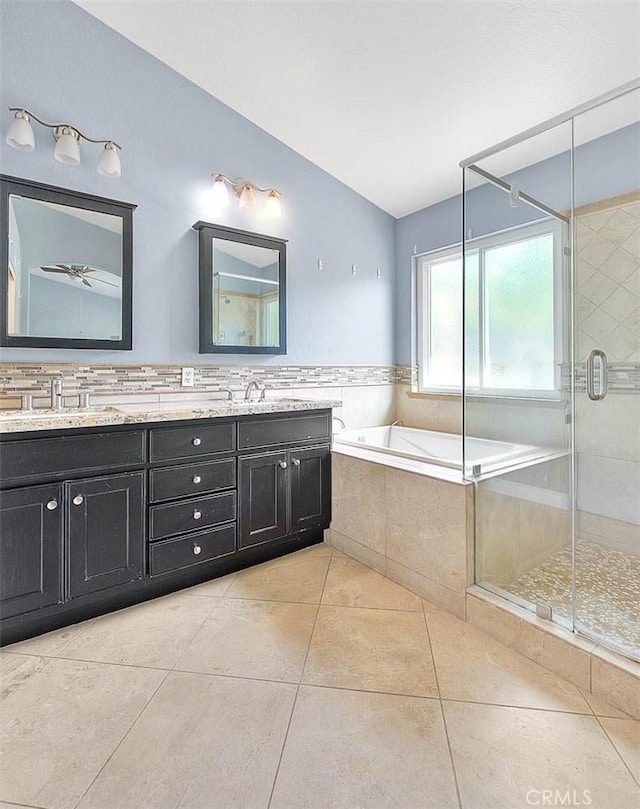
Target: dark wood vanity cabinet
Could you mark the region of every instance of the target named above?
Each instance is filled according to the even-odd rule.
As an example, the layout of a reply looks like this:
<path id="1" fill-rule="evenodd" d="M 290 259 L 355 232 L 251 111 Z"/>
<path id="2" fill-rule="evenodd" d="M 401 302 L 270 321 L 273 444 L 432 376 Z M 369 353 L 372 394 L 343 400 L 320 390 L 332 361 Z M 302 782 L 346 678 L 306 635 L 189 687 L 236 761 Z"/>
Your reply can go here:
<path id="1" fill-rule="evenodd" d="M 5 644 L 231 572 L 320 541 L 330 521 L 330 410 L 319 410 L 251 416 L 111 427 L 0 436 L 0 642 Z"/>
<path id="2" fill-rule="evenodd" d="M 2 484 L 51 481 L 48 485 L 23 486 L 0 491 L 0 616 L 7 619 L 141 579 L 144 572 L 144 543 L 145 471 L 71 479 L 83 473 L 141 464 L 145 456 L 144 431 L 119 432 L 35 438 L 3 442 L 0 448 Z"/>
<path id="3" fill-rule="evenodd" d="M 0 617 L 4 619 L 60 603 L 63 597 L 62 581 L 63 537 L 63 525 L 61 501 L 62 487 L 57 485 L 22 488 L 0 492 Z"/>
<path id="4" fill-rule="evenodd" d="M 239 485 L 243 494 L 239 512 L 238 543 L 240 549 L 261 543 L 276 540 L 290 534 L 328 524 L 330 508 L 330 445 L 323 445 L 318 447 L 304 448 L 284 452 L 268 453 L 245 457 L 239 460 Z"/>

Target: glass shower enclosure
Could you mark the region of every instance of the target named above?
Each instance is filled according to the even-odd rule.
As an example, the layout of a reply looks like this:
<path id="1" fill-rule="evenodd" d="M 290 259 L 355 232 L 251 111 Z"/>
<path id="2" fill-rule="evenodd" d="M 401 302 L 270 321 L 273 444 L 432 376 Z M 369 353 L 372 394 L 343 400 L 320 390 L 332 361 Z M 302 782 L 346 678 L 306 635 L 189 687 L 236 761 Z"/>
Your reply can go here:
<path id="1" fill-rule="evenodd" d="M 477 585 L 634 659 L 640 659 L 640 82 L 634 82 L 463 162 L 464 373 L 463 388 L 463 457 L 465 478 L 474 481 L 476 493 L 475 577 Z M 474 439 L 493 438 L 523 447 L 522 460 L 484 467 L 474 461 Z"/>

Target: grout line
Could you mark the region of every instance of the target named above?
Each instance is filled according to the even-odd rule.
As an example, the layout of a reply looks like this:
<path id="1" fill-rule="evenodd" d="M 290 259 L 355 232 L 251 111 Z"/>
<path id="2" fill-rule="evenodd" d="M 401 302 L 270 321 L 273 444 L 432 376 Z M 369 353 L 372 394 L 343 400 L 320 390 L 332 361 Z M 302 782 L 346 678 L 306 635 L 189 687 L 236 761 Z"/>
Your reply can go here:
<path id="1" fill-rule="evenodd" d="M 148 699 L 118 743 L 109 755 L 104 763 L 99 769 L 95 776 L 88 785 L 81 795 L 79 799 L 74 805 L 73 809 L 76 809 L 107 766 L 120 747 L 128 737 L 134 727 L 170 674 L 170 671 L 166 671 L 160 682 Z"/>
<path id="2" fill-rule="evenodd" d="M 603 718 L 616 719 L 613 717 L 604 717 L 594 716 L 595 719 L 619 758 L 622 762 L 624 766 L 629 772 L 634 782 L 640 786 L 640 780 L 638 780 L 625 759 L 622 755 L 606 728 L 603 724 L 601 720 Z M 624 719 L 620 719 L 617 721 L 628 721 Z"/>
<path id="3" fill-rule="evenodd" d="M 304 660 L 302 665 L 289 719 L 276 769 L 274 774 L 273 781 L 268 803 L 267 809 L 270 809 L 278 777 L 294 714 L 297 703 L 303 676 L 312 642 L 318 617 L 320 610 L 320 605 L 333 558 L 333 551 L 329 558 L 329 563 L 326 569 L 319 602 L 316 607 L 316 613 L 314 619 Z"/>
<path id="4" fill-rule="evenodd" d="M 423 617 L 427 638 L 429 653 L 431 657 L 438 695 L 438 699 L 449 756 L 457 798 L 460 809 L 462 809 L 462 801 L 457 771 L 455 765 L 444 708 L 438 677 L 436 664 L 432 646 L 430 636 L 427 618 L 423 603 Z"/>

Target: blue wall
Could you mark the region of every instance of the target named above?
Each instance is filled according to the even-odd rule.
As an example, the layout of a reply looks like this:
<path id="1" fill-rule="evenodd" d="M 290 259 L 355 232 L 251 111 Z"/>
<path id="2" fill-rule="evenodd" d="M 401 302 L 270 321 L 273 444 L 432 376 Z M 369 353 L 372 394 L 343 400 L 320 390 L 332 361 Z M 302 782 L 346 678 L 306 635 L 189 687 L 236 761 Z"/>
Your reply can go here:
<path id="1" fill-rule="evenodd" d="M 409 364 L 412 360 L 413 313 L 412 292 L 412 258 L 414 251 L 420 254 L 460 243 L 462 236 L 462 196 L 458 195 L 416 212 L 397 221 L 396 234 L 396 359 L 399 364 Z M 632 158 L 640 153 L 640 124 L 633 124 L 604 137 L 589 142 L 575 149 L 574 185 L 575 203 L 577 207 L 640 189 L 640 161 Z M 467 229 L 474 238 L 541 218 L 545 215 L 522 202 L 516 209 L 510 208 L 508 194 L 486 184 L 467 193 Z M 507 182 L 518 182 L 522 191 L 560 212 L 569 210 L 571 206 L 571 168 L 569 152 L 564 152 L 502 178 Z M 479 165 L 491 171 L 490 158 Z M 576 123 L 576 132 L 581 131 L 579 118 Z"/>
<path id="2" fill-rule="evenodd" d="M 0 0 L 0 95 L 3 104 L 0 169 L 3 173 L 137 203 L 134 220 L 134 351 L 113 352 L 13 349 L 2 351 L 4 361 L 27 361 L 201 363 L 391 364 L 394 360 L 394 259 L 395 219 L 67 0 L 53 2 Z M 284 218 L 274 223 L 256 216 L 244 216 L 231 206 L 213 221 L 288 239 L 288 355 L 275 358 L 197 355 L 197 235 L 190 226 L 199 219 L 212 221 L 205 199 L 211 171 L 249 178 L 261 186 L 277 186 L 283 193 Z M 99 177 L 95 169 L 100 147 L 83 144 L 81 168 L 67 167 L 53 160 L 53 140 L 49 131 L 35 125 L 37 148 L 32 154 L 11 150 L 3 140 L 12 117 L 5 108 L 9 104 L 21 104 L 48 120 L 68 119 L 93 137 L 112 137 L 122 144 L 123 176 L 118 182 Z M 318 272 L 317 260 L 322 258 L 323 270 Z"/>

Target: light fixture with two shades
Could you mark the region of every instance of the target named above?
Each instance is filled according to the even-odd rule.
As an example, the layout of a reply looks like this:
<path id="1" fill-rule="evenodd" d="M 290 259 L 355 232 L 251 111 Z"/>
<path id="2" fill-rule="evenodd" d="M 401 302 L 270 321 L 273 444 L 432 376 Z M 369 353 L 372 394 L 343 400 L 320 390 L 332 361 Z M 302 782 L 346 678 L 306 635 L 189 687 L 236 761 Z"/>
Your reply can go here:
<path id="1" fill-rule="evenodd" d="M 80 144 L 84 141 L 106 145 L 98 160 L 97 171 L 102 176 L 115 179 L 121 177 L 121 164 L 118 152 L 122 147 L 115 141 L 111 139 L 94 139 L 87 136 L 74 125 L 65 122 L 57 123 L 50 123 L 43 120 L 25 108 L 21 107 L 10 106 L 9 110 L 16 114 L 6 136 L 6 141 L 8 145 L 17 150 L 30 152 L 35 150 L 35 137 L 31 119 L 43 126 L 52 130 L 55 141 L 54 157 L 57 161 L 70 166 L 79 166 L 81 162 L 80 151 Z"/>

